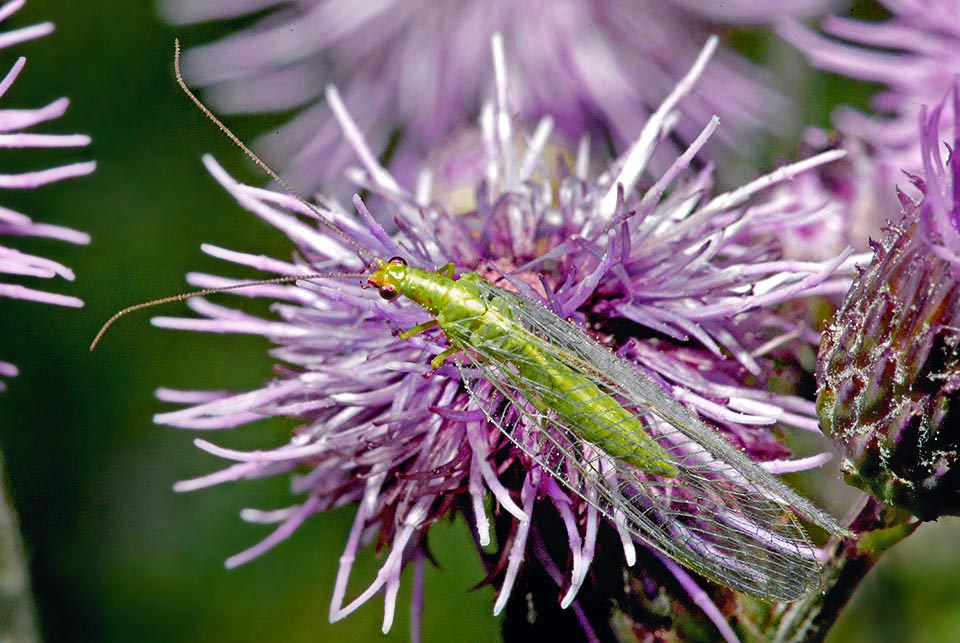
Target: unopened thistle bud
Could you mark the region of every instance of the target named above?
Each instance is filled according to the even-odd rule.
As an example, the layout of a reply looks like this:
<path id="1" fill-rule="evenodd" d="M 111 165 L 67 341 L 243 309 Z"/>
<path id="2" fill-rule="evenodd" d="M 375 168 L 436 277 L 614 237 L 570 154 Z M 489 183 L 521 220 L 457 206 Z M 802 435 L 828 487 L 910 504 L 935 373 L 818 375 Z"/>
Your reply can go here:
<path id="1" fill-rule="evenodd" d="M 902 196 L 906 216 L 875 249 L 874 259 L 858 278 L 829 330 L 822 337 L 818 362 L 818 411 L 824 431 L 833 439 L 843 455 L 842 468 L 849 482 L 927 521 L 945 514 L 960 514 L 960 433 L 957 429 L 960 403 L 960 276 L 957 188 L 960 184 L 960 158 L 953 156 L 943 163 L 938 149 L 940 116 L 946 101 L 920 119 L 925 177 L 913 177 L 913 184 L 925 195 L 918 204 Z M 954 88 L 952 103 L 955 111 L 960 101 Z M 947 150 L 958 149 L 956 137 Z"/>

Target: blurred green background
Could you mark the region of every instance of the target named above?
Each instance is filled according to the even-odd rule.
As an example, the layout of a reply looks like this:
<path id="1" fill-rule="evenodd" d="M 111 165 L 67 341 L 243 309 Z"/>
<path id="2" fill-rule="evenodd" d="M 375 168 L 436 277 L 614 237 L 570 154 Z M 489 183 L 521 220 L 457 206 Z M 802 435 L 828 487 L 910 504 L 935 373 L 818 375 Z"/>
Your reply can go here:
<path id="1" fill-rule="evenodd" d="M 237 513 L 243 507 L 276 508 L 291 504 L 284 479 L 236 484 L 190 494 L 173 494 L 172 483 L 218 469 L 222 463 L 192 447 L 193 433 L 152 425 L 151 416 L 165 407 L 152 396 L 156 387 L 242 389 L 255 386 L 271 374 L 265 340 L 239 336 L 220 337 L 158 330 L 149 325 L 149 313 L 124 320 L 92 356 L 86 347 L 101 323 L 121 306 L 185 290 L 184 273 L 196 269 L 230 274 L 230 268 L 201 254 L 203 241 L 247 252 L 289 256 L 289 244 L 280 234 L 240 210 L 201 168 L 200 154 L 213 151 L 231 170 L 258 182 L 233 149 L 178 91 L 172 77 L 172 41 L 177 34 L 189 44 L 210 41 L 218 32 L 205 26 L 175 33 L 159 22 L 151 2 L 124 0 L 33 0 L 3 28 L 55 21 L 54 35 L 1 52 L 4 72 L 19 54 L 28 57 L 27 67 L 3 101 L 5 107 L 37 107 L 65 95 L 73 101 L 67 115 L 37 131 L 91 134 L 94 145 L 84 150 L 6 152 L 0 170 L 48 167 L 57 162 L 97 159 L 96 174 L 28 192 L 0 194 L 0 202 L 43 221 L 87 231 L 94 238 L 90 247 L 17 239 L 16 247 L 60 261 L 76 270 L 78 281 L 37 285 L 84 298 L 87 307 L 77 311 L 0 298 L 0 359 L 18 364 L 21 373 L 0 397 L 0 440 L 27 547 L 44 636 L 47 641 L 241 641 L 408 640 L 409 573 L 398 603 L 399 616 L 389 636 L 379 634 L 383 600 L 375 599 L 340 624 L 326 622 L 334 576 L 354 509 L 348 508 L 310 519 L 293 538 L 249 565 L 227 572 L 222 561 L 263 538 L 270 529 L 241 522 Z M 951 520 L 925 527 L 889 555 L 866 582 L 834 634 L 834 641 L 948 641 L 960 636 L 960 525 Z M 498 623 L 490 614 L 494 595 L 490 588 L 469 589 L 483 577 L 464 523 L 459 522 L 434 528 L 431 541 L 441 569 L 428 568 L 424 641 L 447 641 L 455 631 L 477 641 L 497 641 Z M 802 100 L 811 118 L 824 124 L 832 101 L 863 101 L 864 88 L 817 75 L 810 86 L 819 98 Z M 251 448 L 284 441 L 290 427 L 278 421 L 214 436 L 223 445 Z M 247 140 L 283 119 L 232 118 L 229 123 Z M 382 558 L 368 553 L 357 566 L 352 590 L 372 580 Z"/>

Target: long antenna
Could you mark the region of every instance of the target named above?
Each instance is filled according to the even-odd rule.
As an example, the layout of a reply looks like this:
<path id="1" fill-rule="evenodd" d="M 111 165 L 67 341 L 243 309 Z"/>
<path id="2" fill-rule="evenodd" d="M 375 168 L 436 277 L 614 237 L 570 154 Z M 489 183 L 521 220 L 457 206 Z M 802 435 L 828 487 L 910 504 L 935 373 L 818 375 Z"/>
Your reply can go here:
<path id="1" fill-rule="evenodd" d="M 268 285 L 290 283 L 301 280 L 327 278 L 360 277 L 362 273 L 313 273 L 304 275 L 288 276 L 252 281 L 221 287 L 199 290 L 161 298 L 130 306 L 117 312 L 105 322 L 96 335 L 88 349 L 92 352 L 110 327 L 119 319 L 131 313 L 142 309 L 203 296 L 259 285 Z"/>
<path id="2" fill-rule="evenodd" d="M 334 232 L 362 255 L 372 260 L 378 259 L 352 238 L 340 227 L 321 213 L 317 207 L 302 196 L 261 159 L 226 126 L 188 87 L 181 72 L 181 49 L 179 40 L 175 38 L 175 51 L 174 64 L 176 80 L 182 90 L 186 95 L 200 110 L 212 122 L 239 148 L 260 168 L 285 190 L 313 212 L 321 223 Z"/>
<path id="3" fill-rule="evenodd" d="M 179 40 L 175 39 L 174 69 L 177 82 L 183 92 L 200 110 L 214 124 L 262 170 L 315 215 L 318 221 L 331 230 L 361 254 L 371 260 L 364 269 L 372 263 L 378 263 L 379 259 L 368 251 L 331 220 L 321 213 L 317 207 L 302 196 L 285 181 L 232 132 L 188 87 L 181 72 L 181 50 Z M 99 330 L 90 345 L 89 350 L 92 352 L 112 325 L 121 318 L 138 310 L 203 296 L 260 285 L 273 285 L 313 279 L 359 277 L 363 276 L 363 272 L 316 273 L 279 277 L 245 282 L 221 287 L 205 289 L 169 296 L 133 305 L 119 311 L 109 318 Z"/>

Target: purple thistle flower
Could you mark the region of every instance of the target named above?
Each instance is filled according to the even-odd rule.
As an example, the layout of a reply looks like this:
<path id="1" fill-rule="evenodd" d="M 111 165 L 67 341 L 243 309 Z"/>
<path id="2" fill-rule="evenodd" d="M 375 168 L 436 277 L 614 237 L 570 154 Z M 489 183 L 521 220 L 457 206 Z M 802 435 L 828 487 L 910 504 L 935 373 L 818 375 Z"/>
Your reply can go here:
<path id="1" fill-rule="evenodd" d="M 66 111 L 69 101 L 64 97 L 38 109 L 0 109 L 0 148 L 20 148 L 77 147 L 89 145 L 90 137 L 83 135 L 56 135 L 28 133 L 24 131 L 36 125 L 59 117 Z M 44 237 L 79 244 L 89 244 L 89 235 L 59 226 L 35 222 L 26 215 L 0 206 L 0 235 L 15 237 Z M 55 261 L 21 252 L 5 245 L 0 245 L 0 274 L 49 279 L 59 277 L 72 281 L 75 275 L 69 268 Z M 29 189 L 65 179 L 90 174 L 95 168 L 95 161 L 70 164 L 48 169 L 11 174 L 0 174 L 0 189 Z M 9 283 L 0 281 L 0 296 L 70 307 L 81 307 L 84 303 L 78 298 L 35 289 L 18 283 Z M 0 33 L 0 48 L 5 48 L 47 35 L 53 31 L 53 23 L 47 22 L 36 25 Z M 26 58 L 20 57 L 0 82 L 0 99 L 8 91 L 26 65 Z M 0 6 L 0 23 L 24 7 L 25 0 L 14 0 Z M 0 361 L 0 378 L 17 375 L 16 366 Z M 5 386 L 0 379 L 0 390 Z"/>
<path id="2" fill-rule="evenodd" d="M 798 397 L 773 393 L 767 388 L 774 360 L 790 362 L 794 352 L 815 346 L 820 338 L 789 306 L 807 296 L 844 292 L 850 280 L 835 271 L 851 269 L 843 254 L 821 263 L 783 260 L 779 233 L 817 218 L 814 212 L 768 190 L 842 156 L 832 152 L 781 168 L 738 189 L 712 196 L 712 166 L 690 172 L 689 164 L 719 125 L 716 117 L 701 122 L 702 131 L 648 190 L 637 189 L 656 147 L 673 131 L 677 106 L 691 93 L 717 43 L 714 38 L 622 156 L 600 171 L 592 172 L 588 142 L 568 157 L 549 146 L 553 119 L 543 118 L 528 140 L 518 135 L 507 104 L 511 91 L 500 39 L 494 38 L 494 99 L 482 109 L 475 149 L 458 139 L 454 148 L 433 155 L 444 163 L 424 168 L 414 186 L 406 186 L 381 166 L 334 88 L 326 99 L 360 165 L 347 175 L 373 198 L 352 200 L 360 219 L 335 200 L 322 200 L 319 210 L 370 251 L 381 256 L 402 255 L 413 265 L 434 268 L 451 261 L 543 303 L 558 315 L 576 321 L 710 421 L 734 443 L 775 474 L 820 466 L 830 455 L 792 459 L 771 428 L 786 426 L 818 432 L 813 403 Z M 263 335 L 276 344 L 270 354 L 283 364 L 274 380 L 248 392 L 159 390 L 159 398 L 186 407 L 155 416 L 158 423 L 196 430 L 226 430 L 269 416 L 295 416 L 304 422 L 286 446 L 244 453 L 197 439 L 196 446 L 233 463 L 223 470 L 175 485 L 181 492 L 238 480 L 290 475 L 292 492 L 307 496 L 302 503 L 274 511 L 244 510 L 244 520 L 279 525 L 263 542 L 226 561 L 230 568 L 247 562 L 288 537 L 312 514 L 349 503 L 358 507 L 336 579 L 330 617 L 340 619 L 380 592 L 385 595 L 384 631 L 392 624 L 401 571 L 407 563 L 422 571 L 428 526 L 455 510 L 467 513 L 480 548 L 492 543 L 487 502 L 492 498 L 510 525 L 490 574 L 500 588 L 494 612 L 504 609 L 526 563 L 538 563 L 556 582 L 563 607 L 570 606 L 590 638 L 602 624 L 590 623 L 577 596 L 597 555 L 602 521 L 596 510 L 529 461 L 472 403 L 452 365 L 430 372 L 429 359 L 444 349 L 437 332 L 402 340 L 395 334 L 430 319 L 427 313 L 409 301 L 386 303 L 356 281 L 302 281 L 295 286 L 257 285 L 232 293 L 275 301 L 269 320 L 198 298 L 189 304 L 202 318 L 154 318 L 154 325 L 171 329 Z M 276 276 L 361 269 L 354 249 L 310 220 L 312 212 L 292 196 L 237 183 L 209 156 L 205 166 L 244 208 L 286 233 L 298 248 L 290 262 L 204 245 L 210 255 Z M 376 540 L 391 548 L 374 582 L 350 601 L 346 595 L 355 554 Z M 567 534 L 569 568 L 543 542 L 538 517 L 551 510 Z M 730 641 L 734 634 L 691 577 L 681 570 L 676 576 Z M 199 288 L 230 286 L 237 281 L 193 272 L 188 281 Z M 623 527 L 615 524 L 627 565 L 638 560 L 635 545 Z M 420 622 L 423 574 L 417 571 L 412 622 Z M 471 186 L 472 201 L 463 203 L 464 186 Z M 444 202 L 444 195 L 457 195 L 455 205 Z"/>
<path id="3" fill-rule="evenodd" d="M 882 243 L 875 244 L 873 261 L 856 280 L 830 328 L 825 333 L 818 360 L 818 405 L 825 432 L 835 441 L 843 456 L 841 467 L 848 481 L 888 504 L 905 509 L 923 520 L 960 513 L 960 444 L 956 431 L 960 394 L 960 159 L 956 153 L 960 139 L 960 92 L 955 80 L 950 95 L 932 109 L 921 107 L 918 143 L 921 153 L 923 174 L 911 178 L 922 199 L 918 202 L 900 193 L 905 216 Z M 952 142 L 945 144 L 950 156 L 945 161 L 941 153 L 941 126 L 955 130 Z"/>
<path id="4" fill-rule="evenodd" d="M 441 4 L 424 0 L 356 3 L 334 0 L 228 2 L 224 0 L 161 0 L 160 10 L 173 24 L 190 24 L 263 14 L 252 26 L 222 40 L 189 50 L 185 59 L 185 74 L 192 84 L 210 88 L 209 101 L 222 113 L 257 113 L 304 109 L 296 119 L 262 141 L 261 150 L 294 186 L 307 191 L 340 179 L 341 170 L 352 158 L 352 150 L 343 143 L 321 91 L 326 83 L 336 84 L 374 153 L 381 154 L 395 134 L 400 136 L 393 158 L 394 173 L 406 181 L 420 168 L 423 156 L 477 116 L 488 78 L 484 71 L 489 37 L 500 31 L 509 49 L 517 53 L 510 71 L 514 86 L 512 107 L 526 120 L 551 115 L 565 142 L 573 143 L 586 131 L 621 148 L 635 138 L 654 107 L 661 102 L 697 55 L 697 45 L 721 24 L 754 24 L 788 16 L 809 16 L 827 8 L 825 0 L 795 0 L 777 3 L 742 0 L 708 8 L 693 0 L 575 0 L 562 3 L 476 0 Z M 698 133 L 695 125 L 718 113 L 725 124 L 724 143 L 745 147 L 751 134 L 782 130 L 788 102 L 770 88 L 775 81 L 732 51 L 721 51 L 710 75 L 702 80 L 701 91 L 686 101 L 675 134 L 688 142 Z"/>
<path id="5" fill-rule="evenodd" d="M 823 260 L 836 255 L 849 246 L 864 252 L 857 258 L 869 263 L 868 241 L 891 215 L 889 206 L 881 203 L 882 191 L 877 185 L 877 167 L 860 141 L 848 138 L 839 140 L 824 137 L 822 132 L 811 129 L 806 132 L 807 143 L 804 147 L 803 155 L 815 155 L 817 150 L 829 149 L 841 144 L 846 156 L 837 162 L 806 173 L 794 180 L 777 187 L 775 194 L 793 204 L 793 215 L 797 221 L 807 212 L 809 220 L 806 224 L 793 226 L 779 232 L 785 256 L 794 259 Z"/>
<path id="6" fill-rule="evenodd" d="M 922 105 L 936 104 L 947 92 L 960 71 L 960 5 L 953 0 L 880 0 L 893 16 L 884 22 L 867 22 L 835 16 L 823 20 L 822 29 L 830 38 L 822 36 L 793 21 L 784 21 L 778 30 L 782 36 L 805 53 L 814 66 L 852 78 L 882 84 L 886 88 L 874 96 L 871 103 L 874 113 L 866 114 L 850 107 L 841 107 L 833 114 L 833 122 L 845 140 L 844 147 L 863 151 L 858 155 L 867 160 L 854 169 L 856 175 L 848 185 L 852 217 L 876 237 L 886 220 L 898 220 L 901 206 L 892 187 L 902 178 L 901 171 L 919 175 L 923 169 L 920 141 L 916 127 Z M 868 234 L 852 234 L 860 247 L 865 247 Z"/>

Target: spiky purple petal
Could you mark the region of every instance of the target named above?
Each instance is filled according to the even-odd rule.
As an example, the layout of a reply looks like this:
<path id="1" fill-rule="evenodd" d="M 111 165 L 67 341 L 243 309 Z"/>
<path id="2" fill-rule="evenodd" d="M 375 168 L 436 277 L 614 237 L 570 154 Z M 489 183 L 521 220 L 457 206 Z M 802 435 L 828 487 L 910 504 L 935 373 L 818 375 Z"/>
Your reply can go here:
<path id="1" fill-rule="evenodd" d="M 38 109 L 0 109 L 0 148 L 8 149 L 66 147 L 81 147 L 89 144 L 90 138 L 84 135 L 50 135 L 30 133 L 23 130 L 59 117 L 66 111 L 69 102 L 65 97 Z M 76 244 L 89 244 L 89 235 L 64 227 L 36 222 L 26 215 L 0 206 L 0 236 L 49 238 Z M 57 278 L 73 281 L 75 276 L 70 269 L 57 262 L 0 245 L 0 275 L 46 279 Z M 0 189 L 30 189 L 54 182 L 91 173 L 95 168 L 95 162 L 80 162 L 43 170 L 0 174 Z M 75 297 L 39 290 L 18 282 L 10 283 L 0 281 L 0 297 L 12 298 L 70 307 L 82 307 L 83 301 Z M 47 35 L 53 31 L 53 24 L 49 22 L 0 33 L 0 49 Z M 20 56 L 0 82 L 0 99 L 6 94 L 24 68 L 27 60 Z M 13 0 L 0 6 L 0 23 L 24 7 L 25 0 Z M 0 377 L 13 377 L 18 373 L 11 364 L 1 364 Z M 0 390 L 5 386 L 0 379 Z"/>

